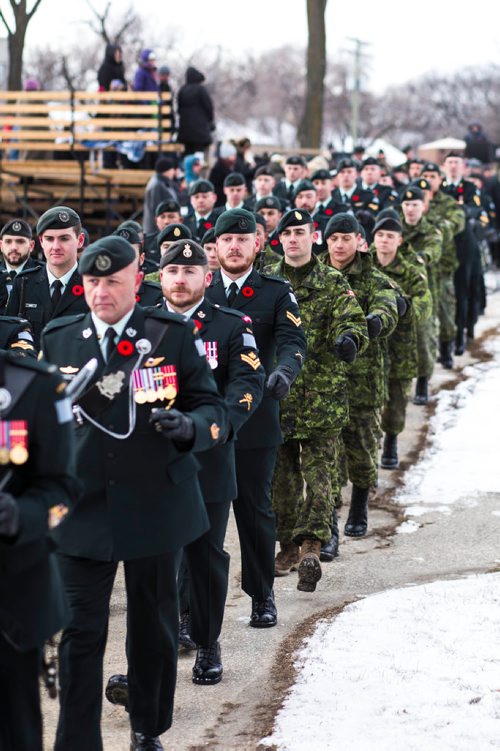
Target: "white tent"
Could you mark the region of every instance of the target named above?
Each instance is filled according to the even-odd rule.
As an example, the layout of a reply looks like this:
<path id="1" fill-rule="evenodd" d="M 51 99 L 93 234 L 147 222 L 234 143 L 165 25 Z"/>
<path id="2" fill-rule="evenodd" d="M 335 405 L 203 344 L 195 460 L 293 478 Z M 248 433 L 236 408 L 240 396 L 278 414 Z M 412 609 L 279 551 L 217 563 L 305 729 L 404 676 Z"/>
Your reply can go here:
<path id="1" fill-rule="evenodd" d="M 373 157 L 377 157 L 379 150 L 383 150 L 388 167 L 395 167 L 400 165 L 406 161 L 406 156 L 403 152 L 386 140 L 378 138 L 365 149 L 365 154 Z"/>
<path id="2" fill-rule="evenodd" d="M 451 137 L 446 137 L 432 142 L 427 143 L 419 146 L 419 150 L 465 150 L 466 144 L 464 140 Z"/>

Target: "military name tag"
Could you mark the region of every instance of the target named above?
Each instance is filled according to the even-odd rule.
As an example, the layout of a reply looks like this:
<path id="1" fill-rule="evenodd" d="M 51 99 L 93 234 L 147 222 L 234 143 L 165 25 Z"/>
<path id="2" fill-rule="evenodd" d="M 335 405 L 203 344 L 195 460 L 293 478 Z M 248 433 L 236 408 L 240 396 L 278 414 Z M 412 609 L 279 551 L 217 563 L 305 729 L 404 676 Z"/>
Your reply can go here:
<path id="1" fill-rule="evenodd" d="M 204 343 L 207 360 L 209 365 L 211 369 L 217 368 L 218 364 L 218 343 L 213 341 L 205 341 Z"/>
<path id="2" fill-rule="evenodd" d="M 10 462 L 17 465 L 24 464 L 28 459 L 28 437 L 27 422 L 22 419 L 17 421 L 0 421 L 0 464 L 4 465 Z"/>
<path id="3" fill-rule="evenodd" d="M 171 402 L 175 400 L 178 392 L 178 386 L 175 366 L 171 365 L 144 368 L 133 371 L 133 386 L 134 398 L 137 404 L 153 403 L 157 401 L 166 401 Z"/>

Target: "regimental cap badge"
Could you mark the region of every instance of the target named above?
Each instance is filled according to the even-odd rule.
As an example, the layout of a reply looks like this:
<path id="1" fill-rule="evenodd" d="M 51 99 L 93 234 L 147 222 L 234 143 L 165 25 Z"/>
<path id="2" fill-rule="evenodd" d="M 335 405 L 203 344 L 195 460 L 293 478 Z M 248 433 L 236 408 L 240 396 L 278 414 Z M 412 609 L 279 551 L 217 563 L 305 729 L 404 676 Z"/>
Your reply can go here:
<path id="1" fill-rule="evenodd" d="M 410 199 L 414 196 L 413 195 L 411 191 L 407 191 L 406 194 L 406 198 Z"/>
<path id="2" fill-rule="evenodd" d="M 69 221 L 70 217 L 68 212 L 66 211 L 61 211 L 58 213 L 58 217 L 60 221 L 65 223 Z"/>
<path id="3" fill-rule="evenodd" d="M 21 223 L 19 222 L 14 222 L 12 225 L 12 230 L 16 232 L 20 231 L 22 227 Z"/>
<path id="4" fill-rule="evenodd" d="M 246 230 L 248 227 L 248 223 L 245 217 L 240 217 L 238 220 L 238 225 L 239 229 Z"/>
<path id="5" fill-rule="evenodd" d="M 125 239 L 128 240 L 130 239 L 130 234 L 128 230 L 124 229 L 122 229 L 116 234 L 118 234 Z"/>
<path id="6" fill-rule="evenodd" d="M 176 227 L 173 232 L 173 233 L 175 237 L 179 237 L 181 234 L 181 230 L 177 227 Z"/>
<path id="7" fill-rule="evenodd" d="M 183 252 L 183 256 L 186 258 L 191 258 L 193 253 L 193 252 L 189 244 L 187 242 L 184 246 Z"/>
<path id="8" fill-rule="evenodd" d="M 294 214 L 296 219 L 300 221 L 303 218 L 301 213 L 299 211 L 295 211 Z"/>
<path id="9" fill-rule="evenodd" d="M 98 270 L 102 272 L 109 270 L 112 264 L 111 260 L 109 256 L 101 253 L 97 256 L 95 261 L 95 265 Z"/>

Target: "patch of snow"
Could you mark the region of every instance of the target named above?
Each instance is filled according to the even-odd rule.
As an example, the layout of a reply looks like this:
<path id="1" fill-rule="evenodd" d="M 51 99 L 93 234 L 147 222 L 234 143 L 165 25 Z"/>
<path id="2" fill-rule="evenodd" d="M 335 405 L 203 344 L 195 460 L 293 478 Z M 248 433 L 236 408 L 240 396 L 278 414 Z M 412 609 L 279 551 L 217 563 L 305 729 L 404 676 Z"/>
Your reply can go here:
<path id="1" fill-rule="evenodd" d="M 417 522 L 413 520 L 406 520 L 395 529 L 396 534 L 410 534 L 416 532 L 422 525 Z"/>

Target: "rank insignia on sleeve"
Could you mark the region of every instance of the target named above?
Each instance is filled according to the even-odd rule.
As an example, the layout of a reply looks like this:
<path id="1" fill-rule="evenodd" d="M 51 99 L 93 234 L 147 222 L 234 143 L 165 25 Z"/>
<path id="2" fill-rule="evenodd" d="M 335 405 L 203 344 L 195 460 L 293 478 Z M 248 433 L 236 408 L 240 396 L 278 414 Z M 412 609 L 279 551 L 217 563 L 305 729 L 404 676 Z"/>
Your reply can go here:
<path id="1" fill-rule="evenodd" d="M 481 205 L 480 197 L 477 195 L 475 195 L 473 199 L 476 205 L 479 206 Z"/>
<path id="2" fill-rule="evenodd" d="M 210 433 L 213 440 L 218 440 L 220 432 L 220 428 L 216 423 L 212 423 L 210 427 Z"/>
<path id="3" fill-rule="evenodd" d="M 287 311 L 286 313 L 286 317 L 293 323 L 298 327 L 301 325 L 301 320 L 300 316 L 295 316 L 291 311 Z"/>
<path id="4" fill-rule="evenodd" d="M 253 397 L 251 393 L 245 393 L 242 398 L 239 401 L 240 404 L 247 404 L 247 410 L 250 411 L 253 400 Z"/>
<path id="5" fill-rule="evenodd" d="M 260 360 L 254 352 L 251 352 L 247 354 L 241 354 L 240 356 L 241 360 L 245 362 L 251 366 L 255 371 L 261 365 Z"/>
<path id="6" fill-rule="evenodd" d="M 11 345 L 11 349 L 16 348 L 21 348 L 21 349 L 33 351 L 34 350 L 34 346 L 30 343 L 26 341 L 21 340 L 17 340 L 19 341 L 15 342 Z"/>

